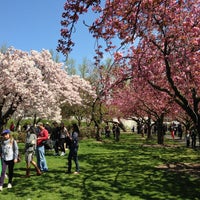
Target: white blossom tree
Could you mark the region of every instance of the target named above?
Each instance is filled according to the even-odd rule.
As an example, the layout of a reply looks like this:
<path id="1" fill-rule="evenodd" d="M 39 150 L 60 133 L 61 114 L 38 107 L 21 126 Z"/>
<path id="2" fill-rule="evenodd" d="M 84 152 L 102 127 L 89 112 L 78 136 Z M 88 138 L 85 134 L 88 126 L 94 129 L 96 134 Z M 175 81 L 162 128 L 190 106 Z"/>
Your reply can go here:
<path id="1" fill-rule="evenodd" d="M 6 124 L 8 119 L 15 113 L 16 114 L 36 115 L 40 117 L 47 117 L 53 120 L 61 120 L 61 112 L 60 107 L 63 103 L 76 104 L 81 104 L 82 100 L 79 93 L 80 90 L 86 92 L 90 95 L 95 95 L 94 91 L 88 81 L 83 79 L 78 76 L 69 76 L 63 69 L 63 63 L 58 63 L 53 60 L 49 50 L 42 50 L 41 52 L 31 51 L 30 53 L 19 50 L 10 47 L 5 53 L 0 53 L 0 118 L 0 127 Z"/>

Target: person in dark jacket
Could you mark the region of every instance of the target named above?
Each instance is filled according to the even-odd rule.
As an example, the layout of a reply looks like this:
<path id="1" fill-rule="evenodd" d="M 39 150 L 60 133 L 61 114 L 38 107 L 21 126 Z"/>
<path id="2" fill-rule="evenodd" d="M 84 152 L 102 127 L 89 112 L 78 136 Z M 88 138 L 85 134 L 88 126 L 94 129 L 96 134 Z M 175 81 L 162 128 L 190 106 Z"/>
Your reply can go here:
<path id="1" fill-rule="evenodd" d="M 53 122 L 53 126 L 54 126 L 52 129 L 52 134 L 51 132 L 50 138 L 54 143 L 54 149 L 55 153 L 54 154 L 55 156 L 59 156 L 59 136 L 60 128 L 57 122 Z"/>
<path id="2" fill-rule="evenodd" d="M 115 130 L 116 134 L 116 138 L 115 138 L 118 143 L 120 136 L 120 128 L 118 124 L 116 124 L 116 129 Z"/>
<path id="3" fill-rule="evenodd" d="M 72 130 L 71 134 L 68 134 L 67 137 L 69 138 L 70 142 L 69 146 L 68 163 L 68 168 L 67 173 L 71 173 L 72 163 L 72 159 L 74 160 L 76 169 L 74 173 L 75 174 L 79 174 L 79 170 L 78 153 L 79 143 L 78 139 L 79 133 L 80 135 L 79 129 L 77 125 L 77 124 L 73 123 L 75 124 L 72 124 Z"/>
<path id="4" fill-rule="evenodd" d="M 196 148 L 196 137 L 197 135 L 194 129 L 193 131 L 192 129 L 191 133 L 191 137 L 192 143 L 191 141 L 192 148 Z"/>

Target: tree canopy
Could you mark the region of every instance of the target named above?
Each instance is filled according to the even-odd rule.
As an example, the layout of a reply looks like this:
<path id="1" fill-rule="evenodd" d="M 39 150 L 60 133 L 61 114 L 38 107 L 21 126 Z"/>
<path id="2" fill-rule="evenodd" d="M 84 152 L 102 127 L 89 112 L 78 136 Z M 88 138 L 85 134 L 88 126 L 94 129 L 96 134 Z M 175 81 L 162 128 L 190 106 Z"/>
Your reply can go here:
<path id="1" fill-rule="evenodd" d="M 49 50 L 42 50 L 41 52 L 33 51 L 29 53 L 12 48 L 10 48 L 4 53 L 0 53 L 0 69 L 1 73 L 0 78 L 0 82 L 1 86 L 0 91 L 0 118 L 1 126 L 5 124 L 6 122 L 14 113 L 19 115 L 26 114 L 26 116 L 37 114 L 38 117 L 45 117 L 54 120 L 61 120 L 61 113 L 60 106 L 65 103 L 74 104 L 82 104 L 82 99 L 80 95 L 80 90 L 85 92 L 92 96 L 96 95 L 89 82 L 76 75 L 70 77 L 63 69 L 63 63 L 58 63 L 53 60 Z"/>
<path id="2" fill-rule="evenodd" d="M 114 66 L 118 66 L 120 73 L 115 74 L 115 78 L 120 80 L 139 77 L 145 84 L 149 84 L 152 88 L 160 92 L 160 96 L 164 93 L 187 113 L 194 123 L 200 134 L 200 114 L 199 110 L 200 106 L 200 78 L 200 68 L 199 64 L 200 54 L 200 0 L 143 0 L 114 0 L 102 2 L 98 0 L 91 0 L 87 1 L 81 0 L 74 0 L 70 1 L 66 1 L 64 8 L 61 34 L 62 38 L 59 42 L 58 48 L 64 55 L 68 55 L 73 47 L 72 35 L 77 21 L 79 20 L 79 16 L 86 13 L 91 9 L 95 13 L 99 15 L 88 28 L 90 33 L 99 41 L 105 41 L 106 45 L 105 49 L 99 42 L 96 51 L 96 65 L 100 64 L 104 52 L 110 52 L 115 62 Z M 112 82 L 113 78 L 105 80 L 110 89 L 112 84 L 118 84 L 119 81 Z M 156 103 L 154 98 L 151 100 Z"/>

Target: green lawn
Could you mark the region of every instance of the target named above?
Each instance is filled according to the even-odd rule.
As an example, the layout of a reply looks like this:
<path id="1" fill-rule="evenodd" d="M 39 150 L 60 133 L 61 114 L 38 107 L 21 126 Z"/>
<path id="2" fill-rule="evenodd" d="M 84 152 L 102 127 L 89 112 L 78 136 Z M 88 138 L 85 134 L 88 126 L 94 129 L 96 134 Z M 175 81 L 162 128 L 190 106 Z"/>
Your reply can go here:
<path id="1" fill-rule="evenodd" d="M 61 157 L 54 157 L 52 151 L 46 151 L 46 158 L 48 163 L 49 171 L 41 176 L 36 176 L 34 170 L 32 169 L 30 178 L 24 178 L 25 170 L 25 162 L 23 157 L 22 162 L 15 165 L 15 175 L 13 181 L 13 188 L 9 190 L 6 188 L 7 184 L 7 179 L 5 179 L 5 187 L 0 194 L 0 200 L 61 200 L 108 200 L 154 200 L 158 199 L 177 200 L 196 200 L 200 199 L 200 169 L 191 168 L 188 163 L 198 164 L 200 150 L 194 150 L 190 148 L 186 148 L 184 143 L 177 141 L 165 140 L 166 146 L 158 146 L 155 141 L 147 141 L 138 134 L 121 134 L 120 142 L 114 142 L 113 139 L 104 139 L 103 142 L 98 142 L 92 139 L 84 140 L 80 140 L 79 161 L 81 173 L 78 175 L 70 174 L 65 174 L 67 167 L 67 156 Z M 22 143 L 20 147 L 22 150 Z M 74 162 L 72 167 L 74 168 Z"/>

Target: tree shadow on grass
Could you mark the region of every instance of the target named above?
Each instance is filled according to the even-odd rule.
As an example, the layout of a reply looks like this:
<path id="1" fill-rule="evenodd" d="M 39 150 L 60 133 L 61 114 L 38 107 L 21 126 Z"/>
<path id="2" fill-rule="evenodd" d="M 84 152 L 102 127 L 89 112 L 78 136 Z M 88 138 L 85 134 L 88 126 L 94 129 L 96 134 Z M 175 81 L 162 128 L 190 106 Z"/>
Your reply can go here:
<path id="1" fill-rule="evenodd" d="M 100 165 L 104 163 L 107 163 L 107 159 L 101 157 L 100 164 L 92 163 L 96 166 L 93 171 L 88 171 L 84 177 L 83 182 L 84 192 L 83 190 L 84 199 L 113 199 L 110 197 L 115 196 L 116 200 L 117 199 L 167 199 L 186 199 L 197 199 L 199 196 L 199 191 L 197 187 L 200 183 L 199 179 L 193 177 L 189 174 L 182 172 L 181 173 L 173 172 L 157 169 L 148 165 L 138 163 L 134 164 L 119 162 L 117 167 L 115 163 L 110 163 L 109 168 L 107 167 L 102 168 Z M 118 195 L 114 196 L 117 192 Z M 94 162 L 91 159 L 90 162 Z"/>
<path id="2" fill-rule="evenodd" d="M 49 167 L 49 171 L 41 176 L 36 176 L 33 168 L 31 178 L 26 179 L 21 177 L 25 172 L 25 163 L 23 162 L 17 165 L 15 169 L 14 187 L 12 189 L 9 196 L 14 196 L 13 200 L 17 199 L 24 200 L 29 198 L 32 200 L 38 199 L 45 200 L 57 199 L 94 200 L 138 200 L 143 199 L 147 200 L 166 199 L 170 200 L 179 199 L 192 199 L 197 200 L 199 196 L 199 187 L 200 181 L 196 174 L 188 173 L 185 170 L 175 171 L 163 168 L 157 168 L 157 166 L 173 163 L 183 163 L 191 161 L 191 158 L 187 158 L 184 154 L 185 149 L 179 148 L 158 148 L 142 146 L 140 143 L 134 144 L 131 142 L 124 143 L 124 139 L 119 142 L 112 143 L 87 143 L 81 147 L 85 150 L 80 150 L 79 155 L 80 167 L 81 171 L 79 175 L 69 174 L 65 174 L 65 168 L 67 165 L 67 157 L 53 157 L 51 153 L 47 153 L 47 159 Z M 0 199 L 7 199 L 8 193 L 5 189 L 1 195 Z M 74 168 L 74 162 L 72 167 Z"/>
<path id="3" fill-rule="evenodd" d="M 83 156 L 82 159 L 86 159 L 89 164 L 93 167 L 92 171 L 84 168 L 86 174 L 83 180 L 83 188 L 84 186 L 83 194 L 85 199 L 110 199 L 111 196 L 114 199 L 167 199 L 190 199 L 199 199 L 199 190 L 197 186 L 200 183 L 197 172 L 192 174 L 185 171 L 172 171 L 155 168 L 160 163 L 167 164 L 171 162 L 178 162 L 184 160 L 191 160 L 190 158 L 186 158 L 184 154 L 185 149 L 183 148 L 170 147 L 158 148 L 156 151 L 154 147 L 136 146 L 124 145 L 119 143 L 115 145 L 102 145 L 103 150 L 107 149 L 106 153 L 92 154 L 88 154 L 87 157 Z M 95 195 L 92 191 L 96 190 Z"/>

